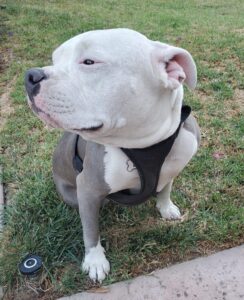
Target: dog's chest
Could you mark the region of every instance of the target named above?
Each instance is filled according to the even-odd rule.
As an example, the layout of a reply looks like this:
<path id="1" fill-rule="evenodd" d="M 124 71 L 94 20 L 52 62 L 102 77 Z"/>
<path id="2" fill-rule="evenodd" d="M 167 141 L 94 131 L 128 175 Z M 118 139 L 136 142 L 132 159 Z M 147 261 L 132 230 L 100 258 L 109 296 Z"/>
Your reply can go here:
<path id="1" fill-rule="evenodd" d="M 126 155 L 121 149 L 111 146 L 105 146 L 104 167 L 105 165 L 105 182 L 109 185 L 111 194 L 125 189 L 140 190 L 140 179 L 139 174 L 133 163 Z M 179 135 L 175 141 L 175 142 L 161 169 L 159 178 L 158 182 L 157 191 L 159 191 L 180 172 L 189 161 L 195 153 L 197 148 L 196 139 L 191 133 L 186 130 L 182 128 Z"/>
<path id="2" fill-rule="evenodd" d="M 128 189 L 140 189 L 140 184 L 139 175 L 133 163 L 126 155 L 121 149 L 111 146 L 106 146 L 105 149 L 104 163 L 105 167 L 105 180 L 111 190 L 111 194 L 121 190 Z"/>

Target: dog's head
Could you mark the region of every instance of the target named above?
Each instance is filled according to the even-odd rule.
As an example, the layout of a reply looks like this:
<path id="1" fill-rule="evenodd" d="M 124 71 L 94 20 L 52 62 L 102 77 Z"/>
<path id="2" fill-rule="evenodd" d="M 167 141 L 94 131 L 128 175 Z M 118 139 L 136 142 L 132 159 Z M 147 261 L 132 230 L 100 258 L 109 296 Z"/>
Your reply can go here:
<path id="1" fill-rule="evenodd" d="M 141 34 L 130 29 L 112 29 L 87 32 L 79 35 L 67 41 L 55 50 L 53 54 L 53 65 L 41 68 L 30 69 L 26 72 L 25 81 L 29 104 L 38 117 L 51 126 L 61 128 L 67 131 L 78 133 L 85 139 L 104 144 L 110 144 L 122 147 L 145 147 L 169 136 L 178 127 L 183 96 L 183 81 L 192 89 L 196 84 L 196 66 L 191 56 L 186 50 L 158 42 L 151 41 Z"/>

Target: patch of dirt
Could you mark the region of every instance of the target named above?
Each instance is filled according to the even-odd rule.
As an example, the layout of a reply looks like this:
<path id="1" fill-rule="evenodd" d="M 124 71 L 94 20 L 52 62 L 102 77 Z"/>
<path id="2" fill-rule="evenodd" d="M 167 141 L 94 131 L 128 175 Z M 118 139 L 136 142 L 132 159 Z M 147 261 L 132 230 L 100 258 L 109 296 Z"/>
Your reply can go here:
<path id="1" fill-rule="evenodd" d="M 14 112 L 14 109 L 11 103 L 10 96 L 16 81 L 16 77 L 14 77 L 8 84 L 5 89 L 4 93 L 0 96 L 0 101 L 1 105 L 0 110 L 0 117 L 1 115 L 0 122 L 0 131 L 2 131 L 10 114 Z"/>
<path id="2" fill-rule="evenodd" d="M 8 31 L 7 22 L 8 20 L 5 14 L 4 13 L 4 9 L 7 7 L 0 6 L 0 73 L 2 74 L 3 72 L 7 67 L 9 63 L 9 57 L 11 53 L 7 47 L 6 44 L 7 39 L 8 41 L 8 37 L 12 35 L 13 33 Z"/>
<path id="3" fill-rule="evenodd" d="M 211 132 L 211 128 L 210 128 L 206 125 L 214 116 L 213 114 L 209 115 L 207 107 L 208 105 L 213 103 L 214 99 L 211 95 L 208 95 L 201 91 L 199 91 L 197 96 L 200 100 L 203 107 L 201 111 L 201 116 L 204 116 L 205 124 L 201 124 L 201 132 L 202 138 L 201 145 L 206 147 L 209 146 L 209 143 L 213 142 L 211 136 L 208 134 Z M 244 90 L 242 89 L 235 89 L 233 97 L 231 99 L 227 99 L 225 100 L 223 109 L 225 113 L 224 119 L 225 118 L 227 122 L 228 121 L 233 118 L 238 117 L 244 113 Z M 215 145 L 219 145 L 218 141 L 220 137 L 216 137 L 215 142 L 214 140 Z M 222 133 L 227 129 L 223 128 Z M 218 117 L 217 113 L 215 112 L 216 117 Z M 225 145 L 225 150 L 227 150 L 226 147 Z M 232 153 L 233 149 L 231 149 Z M 225 133 L 228 134 L 228 132 Z"/>
<path id="4" fill-rule="evenodd" d="M 241 113 L 244 113 L 244 90 L 242 89 L 236 89 L 234 93 L 233 99 L 235 104 L 237 105 Z"/>
<path id="5" fill-rule="evenodd" d="M 242 89 L 235 89 L 232 99 L 229 99 L 225 100 L 224 105 L 224 109 L 226 118 L 231 118 L 235 116 L 237 116 L 243 113 L 244 113 L 244 90 Z M 198 97 L 200 100 L 202 105 L 203 105 L 203 108 L 201 112 L 204 116 L 205 120 L 209 120 L 213 117 L 208 115 L 207 111 L 204 107 L 208 105 L 209 103 L 213 103 L 214 99 L 213 96 L 206 94 L 202 91 L 198 91 Z"/>
<path id="6" fill-rule="evenodd" d="M 5 6 L 1 6 L 0 14 L 0 73 L 3 74 L 7 71 L 9 65 L 13 58 L 13 52 L 8 46 L 9 37 L 12 35 L 12 32 L 9 32 L 7 26 L 6 27 L 7 17 L 2 13 L 1 9 L 2 10 L 6 8 Z M 0 130 L 1 132 L 6 122 L 9 115 L 13 112 L 13 108 L 11 105 L 10 98 L 10 94 L 16 80 L 16 77 L 12 79 L 9 83 L 6 84 L 6 82 L 3 77 L 1 78 L 0 79 L 0 90 L 1 94 L 0 99 Z"/>
<path id="7" fill-rule="evenodd" d="M 180 263 L 195 259 L 199 257 L 208 256 L 218 252 L 224 250 L 241 245 L 242 245 L 244 241 L 243 237 L 240 237 L 239 243 L 234 243 L 230 241 L 225 241 L 223 244 L 219 245 L 213 241 L 214 242 L 206 241 L 202 241 L 198 242 L 195 251 L 191 250 L 187 251 L 183 254 L 177 253 L 174 249 L 170 249 L 166 250 L 161 254 L 156 257 L 145 257 L 144 261 L 140 264 L 132 268 L 130 274 L 132 278 L 142 275 L 147 274 L 153 273 L 156 269 L 169 267 L 177 263 Z"/>
<path id="8" fill-rule="evenodd" d="M 233 99 L 227 100 L 225 103 L 226 106 L 225 111 L 225 117 L 227 121 L 228 121 L 236 117 L 239 117 L 244 114 L 244 98 L 241 98 L 243 99 L 236 97 L 236 96 L 238 92 L 236 90 L 233 97 Z M 244 95 L 242 96 L 244 97 Z"/>
<path id="9" fill-rule="evenodd" d="M 240 29 L 235 29 L 232 31 L 233 33 L 244 34 L 244 28 L 238 28 Z"/>
<path id="10" fill-rule="evenodd" d="M 38 292 L 34 289 L 31 288 L 33 287 L 29 287 L 29 290 L 25 289 L 26 290 L 18 290 L 14 293 L 9 294 L 5 294 L 3 300 L 53 300 L 57 299 L 60 295 L 59 294 L 51 293 L 47 292 L 46 294 L 43 292 Z"/>

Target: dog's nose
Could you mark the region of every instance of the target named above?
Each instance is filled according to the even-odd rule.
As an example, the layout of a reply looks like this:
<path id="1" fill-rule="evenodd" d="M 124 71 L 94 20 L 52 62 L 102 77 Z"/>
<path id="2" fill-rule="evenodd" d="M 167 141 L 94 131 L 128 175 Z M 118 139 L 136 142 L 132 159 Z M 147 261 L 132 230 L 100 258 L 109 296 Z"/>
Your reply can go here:
<path id="1" fill-rule="evenodd" d="M 35 95 L 39 92 L 40 86 L 40 82 L 45 79 L 47 78 L 47 77 L 43 70 L 39 68 L 31 68 L 33 69 L 29 69 L 25 74 L 25 84 L 26 90 L 30 99 L 32 100 Z"/>

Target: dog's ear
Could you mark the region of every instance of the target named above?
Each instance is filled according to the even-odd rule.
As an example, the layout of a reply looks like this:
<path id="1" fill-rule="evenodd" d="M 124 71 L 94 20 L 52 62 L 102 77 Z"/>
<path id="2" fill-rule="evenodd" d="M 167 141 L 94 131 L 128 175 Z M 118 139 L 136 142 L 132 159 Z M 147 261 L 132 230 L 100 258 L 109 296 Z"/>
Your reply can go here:
<path id="1" fill-rule="evenodd" d="M 158 42 L 153 42 L 152 60 L 153 69 L 155 74 L 161 79 L 163 83 L 166 88 L 174 89 L 178 88 L 184 81 L 188 86 L 189 88 L 194 89 L 196 85 L 197 79 L 197 71 L 195 63 L 190 53 L 184 49 L 165 44 Z"/>

